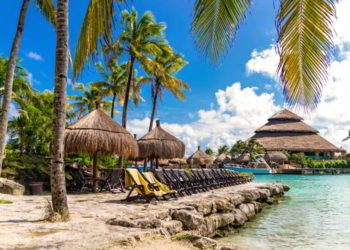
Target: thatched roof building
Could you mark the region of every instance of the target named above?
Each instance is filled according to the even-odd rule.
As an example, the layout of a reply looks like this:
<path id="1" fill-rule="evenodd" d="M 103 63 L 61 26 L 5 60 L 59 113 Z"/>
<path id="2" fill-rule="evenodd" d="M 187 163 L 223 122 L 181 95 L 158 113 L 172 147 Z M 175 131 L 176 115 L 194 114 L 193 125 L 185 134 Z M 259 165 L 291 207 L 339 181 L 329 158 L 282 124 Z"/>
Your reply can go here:
<path id="1" fill-rule="evenodd" d="M 100 109 L 97 109 L 67 127 L 65 134 L 65 151 L 70 152 L 83 153 L 100 154 L 104 155 L 113 154 L 126 157 L 136 157 L 138 153 L 138 145 L 132 134 L 131 134 L 115 121 L 108 116 L 105 112 Z"/>
<path id="2" fill-rule="evenodd" d="M 337 147 L 319 135 L 318 131 L 310 126 L 303 122 L 301 117 L 286 109 L 284 109 L 271 117 L 265 125 L 255 131 L 255 135 L 251 138 L 256 138 L 259 143 L 268 151 L 282 151 L 284 150 L 293 153 L 304 153 L 307 155 L 322 155 L 320 156 L 332 155 L 336 152 L 342 151 Z"/>
<path id="3" fill-rule="evenodd" d="M 251 161 L 250 156 L 248 153 L 243 153 L 235 159 L 235 162 L 240 163 L 247 163 Z"/>
<path id="4" fill-rule="evenodd" d="M 138 140 L 139 150 L 139 158 L 148 159 L 162 159 L 183 158 L 185 151 L 185 144 L 180 140 L 163 129 L 160 125 L 160 121 L 158 119 L 156 122 L 156 127 L 151 131 Z"/>
<path id="5" fill-rule="evenodd" d="M 213 159 L 208 155 L 204 152 L 200 150 L 200 147 L 198 147 L 198 150 L 194 153 L 187 159 L 187 163 L 191 165 L 192 166 L 208 166 L 212 164 L 213 163 Z"/>

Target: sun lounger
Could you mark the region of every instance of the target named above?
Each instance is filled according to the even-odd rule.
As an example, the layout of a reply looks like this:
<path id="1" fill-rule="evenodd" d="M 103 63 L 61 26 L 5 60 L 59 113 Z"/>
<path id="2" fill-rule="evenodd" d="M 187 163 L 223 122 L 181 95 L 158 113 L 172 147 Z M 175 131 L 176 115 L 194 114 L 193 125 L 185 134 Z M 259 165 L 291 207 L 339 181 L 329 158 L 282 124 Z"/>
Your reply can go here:
<path id="1" fill-rule="evenodd" d="M 176 192 L 175 190 L 171 190 L 166 184 L 159 182 L 152 172 L 143 172 L 145 173 L 141 173 L 145 179 L 146 180 L 147 180 L 152 187 L 153 189 L 162 191 L 167 194 L 163 195 L 165 196 L 168 195 L 171 197 L 176 198 Z"/>
<path id="2" fill-rule="evenodd" d="M 163 191 L 159 190 L 154 190 L 147 180 L 144 179 L 144 178 L 137 169 L 126 169 L 125 172 L 125 187 L 130 187 L 130 190 L 126 198 L 127 201 L 131 201 L 137 199 L 145 199 L 146 201 L 150 201 L 154 198 L 158 200 L 160 198 L 165 198 L 163 197 L 167 194 Z M 138 194 L 137 195 L 132 197 L 133 196 L 131 196 L 134 191 Z"/>

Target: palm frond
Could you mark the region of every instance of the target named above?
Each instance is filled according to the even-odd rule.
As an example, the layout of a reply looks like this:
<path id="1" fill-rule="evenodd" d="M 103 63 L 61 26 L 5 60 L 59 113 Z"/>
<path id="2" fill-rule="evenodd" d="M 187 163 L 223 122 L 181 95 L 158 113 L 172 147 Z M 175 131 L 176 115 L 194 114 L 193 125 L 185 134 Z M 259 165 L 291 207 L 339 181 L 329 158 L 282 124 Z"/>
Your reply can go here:
<path id="1" fill-rule="evenodd" d="M 99 41 L 104 40 L 105 43 L 109 43 L 111 39 L 113 31 L 114 19 L 114 6 L 115 0 L 90 0 L 82 26 L 78 41 L 77 48 L 75 56 L 73 68 L 73 74 L 75 79 L 82 70 L 83 70 L 84 66 L 89 59 L 94 59 L 99 49 Z"/>
<path id="2" fill-rule="evenodd" d="M 48 21 L 55 26 L 56 26 L 56 11 L 54 3 L 53 4 L 52 0 L 35 0 L 36 5 L 41 12 Z"/>
<path id="3" fill-rule="evenodd" d="M 312 109 L 316 107 L 320 100 L 323 87 L 327 79 L 328 71 L 332 54 L 333 40 L 333 30 L 332 25 L 335 15 L 335 5 L 338 0 L 280 0 L 280 6 L 278 16 L 277 25 L 279 37 L 277 45 L 280 57 L 280 61 L 278 70 L 287 102 L 291 105 L 300 105 L 307 109 Z"/>
<path id="4" fill-rule="evenodd" d="M 217 62 L 228 50 L 234 38 L 240 23 L 245 16 L 247 10 L 251 4 L 251 0 L 196 0 L 194 8 L 194 14 L 192 24 L 192 30 L 195 40 L 195 42 L 200 51 L 209 56 L 213 62 Z"/>

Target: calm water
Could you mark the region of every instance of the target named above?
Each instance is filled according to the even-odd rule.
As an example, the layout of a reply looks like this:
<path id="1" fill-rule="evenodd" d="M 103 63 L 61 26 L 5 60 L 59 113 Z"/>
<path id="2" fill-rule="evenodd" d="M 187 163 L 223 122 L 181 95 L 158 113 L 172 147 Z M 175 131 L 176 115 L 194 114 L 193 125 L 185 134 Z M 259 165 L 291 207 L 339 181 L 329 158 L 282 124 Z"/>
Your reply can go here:
<path id="1" fill-rule="evenodd" d="M 287 196 L 279 205 L 270 207 L 262 212 L 254 221 L 249 223 L 237 233 L 220 240 L 235 243 L 253 249 L 317 249 L 350 249 L 350 175 L 326 176 L 308 176 L 286 175 L 274 175 L 272 176 L 258 176 L 255 182 L 281 182 L 290 186 L 291 190 L 287 192 Z"/>

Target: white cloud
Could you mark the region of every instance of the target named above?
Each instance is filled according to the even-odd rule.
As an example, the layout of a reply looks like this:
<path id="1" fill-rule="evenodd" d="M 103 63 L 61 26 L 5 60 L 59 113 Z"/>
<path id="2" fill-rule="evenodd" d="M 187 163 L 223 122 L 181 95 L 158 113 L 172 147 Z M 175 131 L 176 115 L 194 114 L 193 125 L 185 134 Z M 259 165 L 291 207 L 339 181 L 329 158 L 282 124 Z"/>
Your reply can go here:
<path id="1" fill-rule="evenodd" d="M 246 139 L 253 134 L 254 130 L 265 123 L 267 118 L 277 111 L 280 107 L 276 106 L 274 102 L 274 95 L 269 93 L 257 94 L 256 91 L 257 89 L 253 87 L 242 88 L 241 83 L 235 83 L 223 90 L 216 91 L 216 102 L 209 110 L 200 110 L 197 112 L 198 120 L 187 124 L 169 123 L 162 123 L 162 126 L 170 132 L 182 139 L 186 145 L 186 154 L 193 153 L 199 144 L 202 148 L 209 147 L 216 148 L 223 144 L 232 145 L 237 139 Z M 129 128 L 132 133 L 136 133 L 139 137 L 147 132 L 149 121 L 148 117 L 143 119 L 134 119 L 129 121 Z"/>
<path id="2" fill-rule="evenodd" d="M 251 54 L 251 58 L 246 64 L 246 70 L 248 74 L 262 74 L 273 79 L 277 79 L 277 68 L 279 60 L 279 58 L 274 45 L 269 45 L 271 46 L 267 49 L 260 51 L 254 50 Z"/>
<path id="3" fill-rule="evenodd" d="M 35 52 L 31 51 L 25 55 L 27 56 L 27 57 L 34 60 L 39 61 L 43 61 L 43 57 L 39 54 Z"/>

